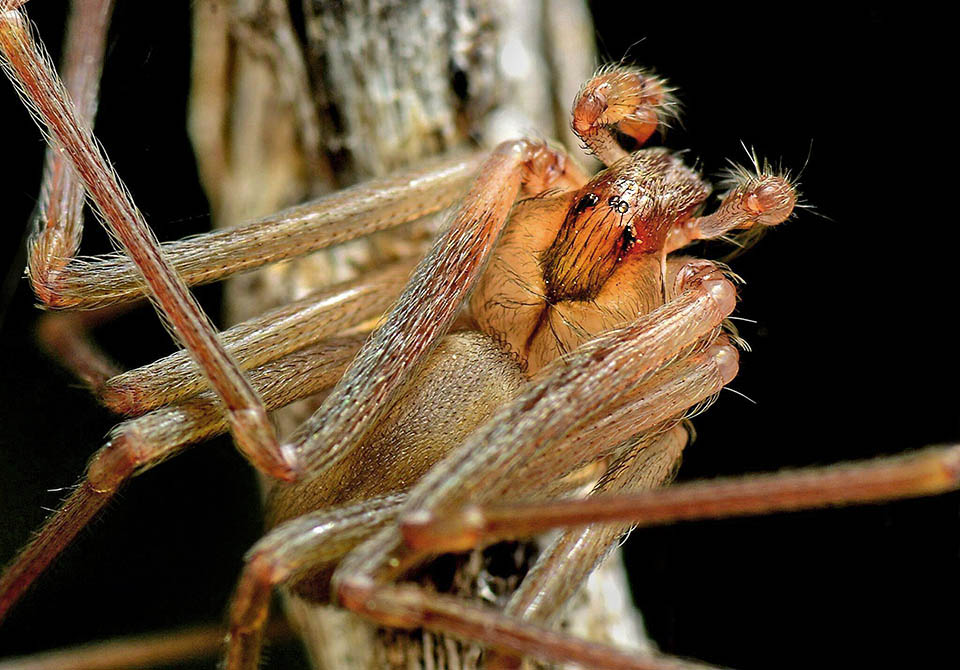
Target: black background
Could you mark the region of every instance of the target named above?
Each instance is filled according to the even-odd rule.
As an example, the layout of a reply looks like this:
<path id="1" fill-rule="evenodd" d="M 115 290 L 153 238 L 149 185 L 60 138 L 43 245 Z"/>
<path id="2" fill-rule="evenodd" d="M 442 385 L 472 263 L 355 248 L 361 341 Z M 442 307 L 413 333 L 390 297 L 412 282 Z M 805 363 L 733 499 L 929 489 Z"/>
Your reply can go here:
<path id="1" fill-rule="evenodd" d="M 801 190 L 815 211 L 803 212 L 733 264 L 746 281 L 738 314 L 758 321 L 741 329 L 755 350 L 742 356 L 741 374 L 732 386 L 757 402 L 724 392 L 713 409 L 696 421 L 700 439 L 688 450 L 682 479 L 774 469 L 889 453 L 960 439 L 956 405 L 954 194 L 943 166 L 948 129 L 936 121 L 950 80 L 927 46 L 937 39 L 904 23 L 902 16 L 861 8 L 790 12 L 770 6 L 699 9 L 680 3 L 624 11 L 617 3 L 595 3 L 598 39 L 606 60 L 627 56 L 669 77 L 684 104 L 683 126 L 668 133 L 666 145 L 691 149 L 709 175 L 721 170 L 727 157 L 744 160 L 741 141 L 797 170 L 808 159 Z M 958 494 L 933 499 L 734 521 L 692 523 L 635 532 L 627 550 L 638 600 L 662 649 L 740 668 L 946 666 L 958 621 Z M 220 619 L 243 552 L 260 532 L 254 476 L 225 439 L 191 451 L 136 480 L 29 594 L 0 629 L 0 656 Z M 36 350 L 30 333 L 36 314 L 15 252 L 37 192 L 43 149 L 41 138 L 7 85 L 0 86 L 2 234 L 0 268 L 9 268 L 0 341 L 0 557 L 5 562 L 62 496 L 49 490 L 72 484 L 115 420 Z M 184 128 L 189 59 L 188 4 L 119 2 L 111 32 L 97 131 L 118 169 L 162 240 L 202 231 L 209 221 Z M 153 314 L 144 309 L 97 333 L 102 345 L 126 366 L 145 363 L 173 349 Z M 63 2 L 33 2 L 30 10 L 49 46 L 60 45 Z M 269 667 L 300 667 L 295 648 L 279 648 Z M 83 251 L 94 253 L 108 248 L 102 233 L 92 225 Z M 218 312 L 216 287 L 197 291 L 207 309 Z"/>

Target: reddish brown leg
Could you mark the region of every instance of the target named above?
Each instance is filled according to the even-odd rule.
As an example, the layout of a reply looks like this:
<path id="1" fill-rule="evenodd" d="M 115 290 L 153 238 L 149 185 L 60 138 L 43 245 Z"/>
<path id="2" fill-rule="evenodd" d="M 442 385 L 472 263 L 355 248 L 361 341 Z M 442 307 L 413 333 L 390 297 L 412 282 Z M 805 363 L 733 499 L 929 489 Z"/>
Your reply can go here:
<path id="1" fill-rule="evenodd" d="M 405 499 L 404 495 L 399 494 L 364 501 L 344 508 L 319 511 L 299 517 L 274 528 L 250 550 L 230 608 L 230 620 L 224 670 L 255 670 L 259 665 L 263 632 L 267 619 L 272 588 L 336 561 L 361 542 L 396 518 Z"/>
<path id="2" fill-rule="evenodd" d="M 45 303 L 58 293 L 61 274 L 77 252 L 82 234 L 84 193 L 83 185 L 63 155 L 52 149 L 47 150 L 41 188 L 40 203 L 34 224 L 35 229 L 29 244 L 28 274 L 35 293 Z M 106 34 L 113 5 L 113 0 L 73 0 L 65 40 L 62 68 L 65 87 L 72 99 L 77 101 L 79 118 L 91 128 L 97 107 L 99 83 L 103 60 Z"/>
<path id="3" fill-rule="evenodd" d="M 162 244 L 161 249 L 179 275 L 190 285 L 209 283 L 236 274 L 337 244 L 414 220 L 449 207 L 461 197 L 481 162 L 482 154 L 442 158 L 391 177 L 375 179 L 244 224 Z M 89 259 L 78 259 L 70 263 L 59 278 L 59 291 L 46 305 L 59 309 L 89 309 L 104 305 L 136 299 L 147 294 L 134 262 L 124 255 L 113 254 Z"/>
<path id="4" fill-rule="evenodd" d="M 223 331 L 219 336 L 226 349 L 242 370 L 248 370 L 379 316 L 391 305 L 415 265 L 412 259 L 405 259 L 381 269 L 313 293 L 300 300 L 282 306 Z M 110 409 L 126 415 L 136 415 L 191 396 L 207 387 L 201 372 L 185 352 L 180 351 L 147 365 L 120 374 L 106 381 L 98 391 L 99 399 Z"/>
<path id="5" fill-rule="evenodd" d="M 678 485 L 654 492 L 593 498 L 588 500 L 540 502 L 521 504 L 474 506 L 436 520 L 434 528 L 406 526 L 410 537 L 432 537 L 431 548 L 443 550 L 445 531 L 459 537 L 469 534 L 479 543 L 488 543 L 503 538 L 535 534 L 549 529 L 598 523 L 627 522 L 637 526 L 661 524 L 684 520 L 721 518 L 873 502 L 940 494 L 960 488 L 960 445 L 927 449 L 902 456 L 836 464 L 829 466 Z M 451 542 L 460 551 L 465 543 Z"/>
<path id="6" fill-rule="evenodd" d="M 697 240 L 718 238 L 734 230 L 758 227 L 762 228 L 780 224 L 789 218 L 797 204 L 797 192 L 788 174 L 776 174 L 765 162 L 762 166 L 755 158 L 753 171 L 738 167 L 732 170 L 728 182 L 729 188 L 716 212 L 709 215 L 691 219 L 671 229 L 664 252 L 670 253 Z"/>
<path id="7" fill-rule="evenodd" d="M 45 568 L 107 503 L 128 479 L 153 467 L 191 444 L 224 432 L 228 429 L 221 402 L 212 392 L 206 392 L 181 404 L 165 407 L 119 425 L 112 431 L 110 441 L 91 458 L 86 475 L 62 505 L 0 575 L 0 620 Z M 340 377 L 366 336 L 361 334 L 342 338 L 335 338 L 281 358 L 251 371 L 250 380 L 262 395 L 268 409 L 275 409 L 331 386 Z"/>
<path id="8" fill-rule="evenodd" d="M 542 144 L 521 140 L 501 144 L 485 162 L 463 204 L 450 226 L 419 266 L 385 322 L 368 341 L 347 373 L 322 406 L 297 432 L 293 441 L 303 453 L 307 469 L 314 473 L 333 466 L 353 448 L 389 406 L 394 396 L 454 321 L 482 271 L 522 186 L 528 183 L 539 189 L 570 178 L 564 157 Z"/>
<path id="9" fill-rule="evenodd" d="M 259 468 L 275 477 L 291 481 L 295 475 L 295 455 L 290 449 L 281 449 L 261 400 L 240 372 L 219 341 L 215 330 L 183 282 L 164 257 L 151 231 L 95 142 L 88 128 L 78 116 L 68 96 L 39 45 L 34 42 L 26 16 L 18 10 L 9 10 L 6 1 L 0 13 L 0 49 L 3 53 L 3 65 L 30 108 L 71 163 L 83 182 L 105 224 L 140 270 L 163 317 L 177 337 L 188 349 L 212 386 L 224 401 L 237 447 Z"/>
<path id="10" fill-rule="evenodd" d="M 503 610 L 504 616 L 530 622 L 554 626 L 557 617 L 564 612 L 567 604 L 580 590 L 587 580 L 620 542 L 631 527 L 610 524 L 568 530 L 560 534 L 546 546 Z M 625 448 L 625 453 L 608 467 L 604 475 L 592 490 L 591 495 L 621 491 L 649 489 L 664 485 L 671 480 L 679 465 L 681 455 L 688 439 L 687 430 L 680 425 L 666 432 L 646 438 L 632 440 Z M 514 670 L 521 667 L 521 658 L 490 652 L 485 659 L 486 670 Z"/>

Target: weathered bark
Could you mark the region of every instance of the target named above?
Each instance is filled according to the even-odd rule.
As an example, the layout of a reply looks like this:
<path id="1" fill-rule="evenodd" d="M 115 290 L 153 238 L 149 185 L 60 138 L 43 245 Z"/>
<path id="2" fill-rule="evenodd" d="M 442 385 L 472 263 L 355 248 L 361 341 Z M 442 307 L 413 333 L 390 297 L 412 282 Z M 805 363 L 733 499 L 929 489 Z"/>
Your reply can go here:
<path id="1" fill-rule="evenodd" d="M 389 0 L 303 1 L 302 25 L 297 26 L 284 0 L 203 0 L 195 8 L 195 56 L 190 121 L 200 169 L 218 227 L 235 224 L 373 175 L 381 175 L 430 155 L 473 142 L 488 146 L 502 139 L 529 134 L 563 138 L 574 155 L 578 146 L 568 128 L 568 108 L 578 87 L 595 67 L 592 26 L 582 0 L 510 2 L 503 0 Z M 319 668 L 475 668 L 480 650 L 433 634 L 379 631 L 346 612 L 287 597 L 287 612 L 304 635 L 311 657 Z M 428 221 L 231 280 L 226 291 L 229 324 L 300 296 L 316 286 L 351 277 L 370 265 L 428 244 L 434 226 Z M 574 633 L 623 645 L 646 646 L 616 555 L 591 583 L 565 623 Z M 308 401 L 278 414 L 281 432 L 288 432 L 314 408 Z M 475 590 L 480 567 L 475 556 L 457 579 L 462 594 Z"/>

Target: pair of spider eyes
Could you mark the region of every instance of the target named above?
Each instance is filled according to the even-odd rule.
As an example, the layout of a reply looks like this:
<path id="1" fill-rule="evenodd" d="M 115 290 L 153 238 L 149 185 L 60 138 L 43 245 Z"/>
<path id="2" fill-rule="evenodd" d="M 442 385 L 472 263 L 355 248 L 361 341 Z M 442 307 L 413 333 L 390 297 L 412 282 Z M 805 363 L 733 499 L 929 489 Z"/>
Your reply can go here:
<path id="1" fill-rule="evenodd" d="M 576 213 L 582 212 L 589 208 L 596 206 L 600 200 L 599 196 L 594 193 L 588 193 L 582 197 L 576 206 Z M 622 214 L 626 213 L 629 209 L 629 203 L 618 196 L 614 195 L 609 198 L 608 205 L 613 209 Z"/>

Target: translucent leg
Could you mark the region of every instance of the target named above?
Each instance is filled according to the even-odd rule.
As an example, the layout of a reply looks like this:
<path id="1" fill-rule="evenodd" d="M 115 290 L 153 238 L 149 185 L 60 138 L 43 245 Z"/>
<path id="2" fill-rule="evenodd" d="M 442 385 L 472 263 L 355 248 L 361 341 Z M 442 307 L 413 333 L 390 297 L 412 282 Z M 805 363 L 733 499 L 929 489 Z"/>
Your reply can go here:
<path id="1" fill-rule="evenodd" d="M 88 128 L 79 117 L 42 49 L 33 40 L 26 17 L 21 11 L 4 9 L 0 13 L 0 49 L 3 53 L 3 65 L 27 104 L 77 172 L 107 228 L 138 267 L 163 318 L 179 341 L 185 345 L 227 407 L 234 439 L 238 447 L 258 468 L 275 477 L 289 480 L 295 477 L 295 456 L 292 451 L 281 449 L 260 399 L 220 344 L 215 330 L 181 279 L 170 266 L 143 217 L 111 168 Z"/>
<path id="2" fill-rule="evenodd" d="M 228 427 L 221 403 L 212 392 L 206 392 L 181 404 L 162 408 L 141 417 L 122 423 L 113 430 L 109 442 L 91 458 L 86 476 L 28 544 L 6 568 L 0 578 L 0 620 L 46 567 L 100 511 L 127 480 L 171 457 L 189 445 L 226 431 Z M 334 384 L 359 348 L 365 334 L 330 340 L 283 357 L 250 372 L 251 381 L 264 398 L 268 409 L 274 409 L 315 393 Z"/>
<path id="3" fill-rule="evenodd" d="M 105 382 L 112 377 L 121 373 L 122 369 L 117 365 L 94 343 L 89 334 L 90 330 L 111 319 L 119 312 L 126 311 L 126 306 L 115 306 L 87 312 L 71 313 L 46 313 L 38 321 L 36 336 L 40 345 L 49 354 L 56 358 L 94 393 L 98 393 Z"/>

